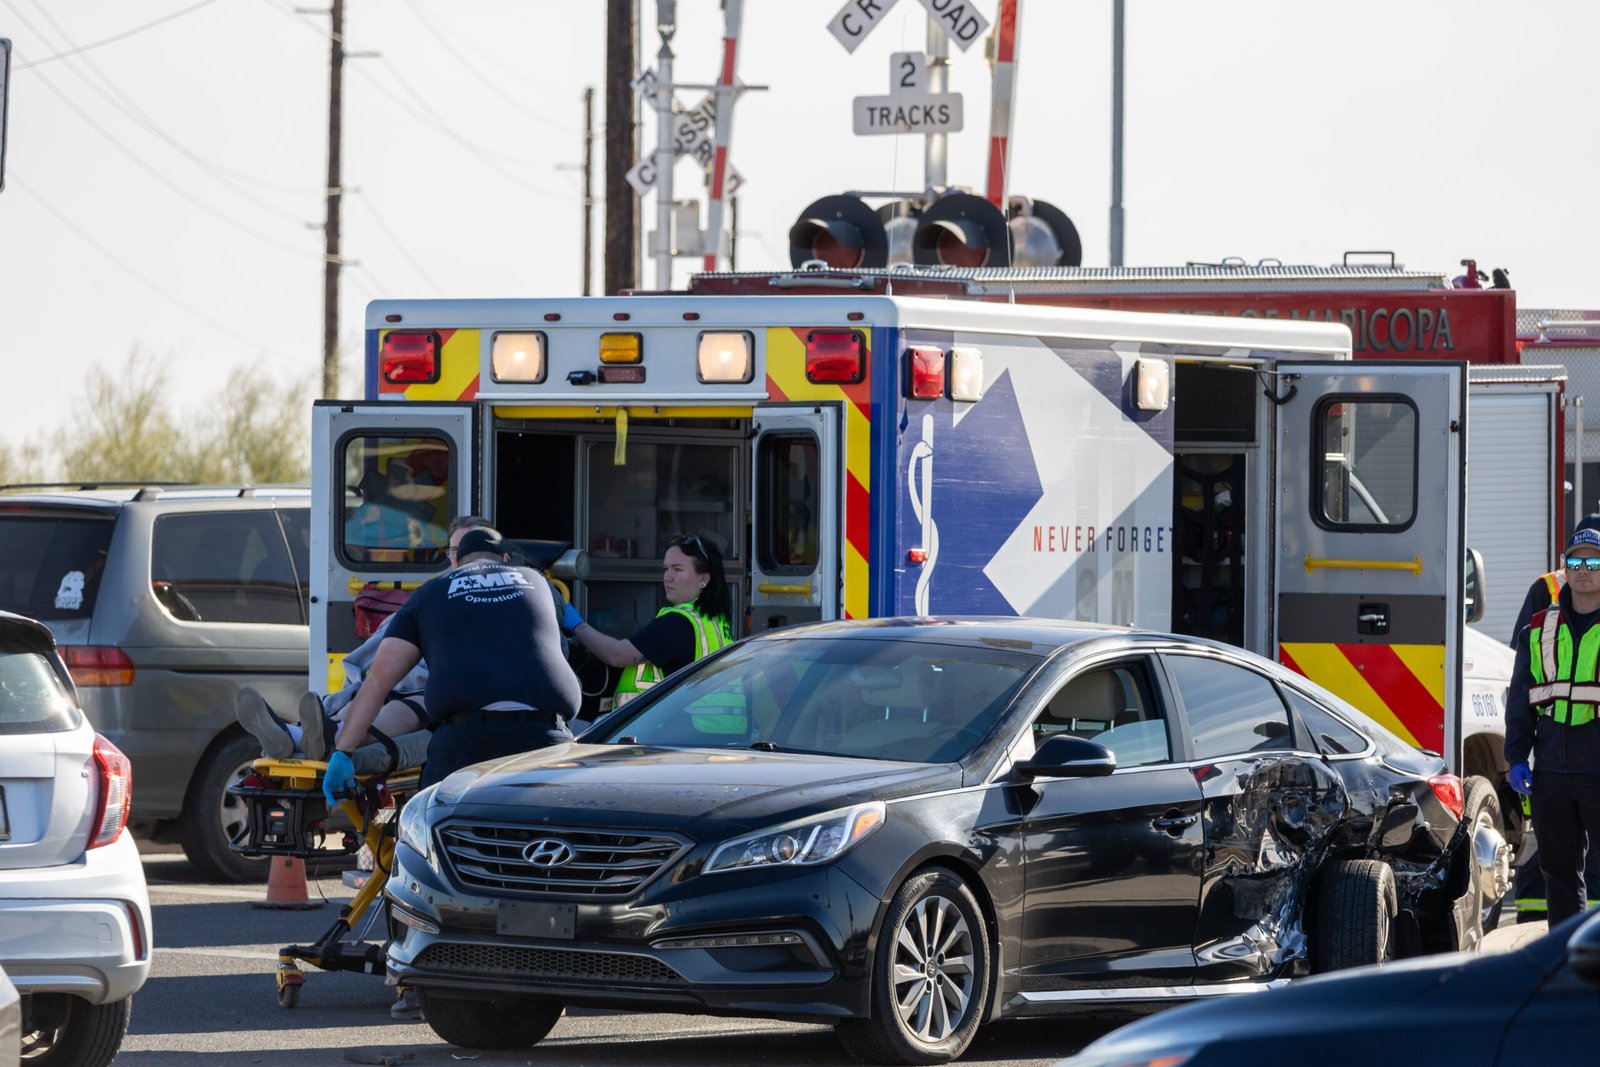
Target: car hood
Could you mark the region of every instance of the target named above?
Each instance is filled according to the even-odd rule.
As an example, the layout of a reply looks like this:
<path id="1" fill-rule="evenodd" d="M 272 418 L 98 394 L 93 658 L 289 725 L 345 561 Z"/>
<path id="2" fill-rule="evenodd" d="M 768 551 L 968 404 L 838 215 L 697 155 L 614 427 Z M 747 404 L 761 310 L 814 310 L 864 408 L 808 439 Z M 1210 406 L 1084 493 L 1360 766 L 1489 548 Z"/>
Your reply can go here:
<path id="1" fill-rule="evenodd" d="M 750 830 L 872 799 L 888 800 L 921 791 L 960 785 L 961 767 L 809 755 L 718 749 L 679 749 L 571 743 L 467 768 L 442 782 L 435 802 L 455 805 L 456 813 L 504 817 L 513 810 L 517 819 L 543 823 L 692 829 L 698 825 Z"/>

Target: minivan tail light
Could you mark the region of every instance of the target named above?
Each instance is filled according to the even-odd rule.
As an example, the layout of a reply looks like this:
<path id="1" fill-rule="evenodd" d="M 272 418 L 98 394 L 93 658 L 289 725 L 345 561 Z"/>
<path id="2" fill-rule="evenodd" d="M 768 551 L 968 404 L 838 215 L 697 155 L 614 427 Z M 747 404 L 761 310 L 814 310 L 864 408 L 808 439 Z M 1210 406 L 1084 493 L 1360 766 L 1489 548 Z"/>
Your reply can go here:
<path id="1" fill-rule="evenodd" d="M 136 672 L 134 663 L 120 648 L 105 646 L 86 646 L 66 645 L 60 647 L 60 652 L 76 686 L 80 688 L 117 686 L 125 686 L 133 684 Z"/>
<path id="2" fill-rule="evenodd" d="M 1463 783 L 1459 777 L 1451 774 L 1441 774 L 1429 778 L 1428 783 L 1435 795 L 1444 806 L 1459 819 L 1463 817 L 1465 809 L 1465 800 Z"/>
<path id="3" fill-rule="evenodd" d="M 94 813 L 87 847 L 91 849 L 114 843 L 123 831 L 128 818 L 131 801 L 131 763 L 115 745 L 97 733 L 91 759 L 87 767 L 96 781 L 96 797 Z"/>

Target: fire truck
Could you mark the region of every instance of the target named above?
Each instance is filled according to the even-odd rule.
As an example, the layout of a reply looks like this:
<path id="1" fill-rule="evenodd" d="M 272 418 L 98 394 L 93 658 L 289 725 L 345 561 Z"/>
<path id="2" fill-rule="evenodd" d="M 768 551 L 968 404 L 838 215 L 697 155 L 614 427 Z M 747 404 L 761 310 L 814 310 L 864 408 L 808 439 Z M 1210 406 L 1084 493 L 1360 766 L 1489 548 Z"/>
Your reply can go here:
<path id="1" fill-rule="evenodd" d="M 1022 614 L 1145 626 L 1220 639 L 1287 662 L 1420 746 L 1461 757 L 1465 603 L 1462 577 L 1468 368 L 1463 360 L 1354 360 L 1348 323 L 1046 306 L 1040 302 L 911 296 L 899 274 L 803 273 L 700 279 L 705 292 L 564 299 L 374 301 L 366 313 L 366 398 L 314 405 L 311 676 L 338 686 L 338 659 L 358 641 L 356 600 L 372 588 L 412 588 L 445 569 L 445 525 L 453 514 L 483 513 L 508 536 L 584 550 L 587 560 L 564 574 L 576 606 L 602 632 L 627 635 L 659 607 L 659 562 L 669 536 L 693 532 L 722 548 L 741 633 L 812 620 L 912 614 Z M 611 680 L 586 676 L 586 704 L 603 699 Z"/>

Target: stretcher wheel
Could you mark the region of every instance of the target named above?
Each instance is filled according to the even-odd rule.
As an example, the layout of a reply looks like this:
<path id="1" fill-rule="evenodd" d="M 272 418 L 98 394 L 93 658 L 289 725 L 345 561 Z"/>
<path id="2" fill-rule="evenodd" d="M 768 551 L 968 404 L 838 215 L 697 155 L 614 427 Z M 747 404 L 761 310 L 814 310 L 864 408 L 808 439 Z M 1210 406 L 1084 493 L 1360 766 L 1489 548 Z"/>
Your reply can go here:
<path id="1" fill-rule="evenodd" d="M 301 971 L 292 964 L 281 965 L 276 973 L 277 998 L 280 1008 L 289 1009 L 297 1006 L 304 977 Z"/>

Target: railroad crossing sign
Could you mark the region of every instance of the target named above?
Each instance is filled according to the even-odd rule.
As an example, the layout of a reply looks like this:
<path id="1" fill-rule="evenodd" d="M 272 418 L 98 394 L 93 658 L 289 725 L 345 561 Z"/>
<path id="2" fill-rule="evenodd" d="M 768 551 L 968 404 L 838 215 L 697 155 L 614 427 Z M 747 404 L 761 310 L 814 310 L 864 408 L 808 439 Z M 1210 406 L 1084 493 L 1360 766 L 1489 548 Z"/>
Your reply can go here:
<path id="1" fill-rule="evenodd" d="M 674 157 L 692 155 L 703 168 L 710 168 L 714 156 L 715 94 L 707 92 L 693 109 L 687 109 L 673 96 L 674 121 L 672 128 Z M 641 159 L 625 176 L 640 197 L 654 187 L 657 177 L 654 159 L 652 154 Z M 646 69 L 632 80 L 632 88 L 647 100 L 653 101 L 656 93 L 663 91 L 655 69 Z M 726 182 L 729 196 L 742 184 L 742 177 L 730 167 Z"/>
<path id="2" fill-rule="evenodd" d="M 988 32 L 991 24 L 972 0 L 919 0 L 933 23 L 964 51 Z M 828 29 L 848 52 L 853 52 L 865 37 L 881 22 L 897 0 L 848 0 L 829 23 Z"/>
<path id="3" fill-rule="evenodd" d="M 926 56 L 922 53 L 901 52 L 891 55 L 891 94 L 886 96 L 862 96 L 853 99 L 853 124 L 856 135 L 921 134 L 955 132 L 963 129 L 963 97 L 957 93 L 930 93 L 926 91 Z"/>

